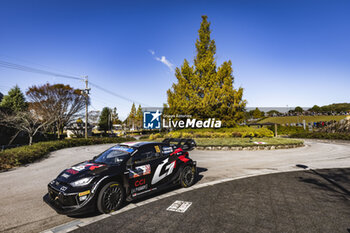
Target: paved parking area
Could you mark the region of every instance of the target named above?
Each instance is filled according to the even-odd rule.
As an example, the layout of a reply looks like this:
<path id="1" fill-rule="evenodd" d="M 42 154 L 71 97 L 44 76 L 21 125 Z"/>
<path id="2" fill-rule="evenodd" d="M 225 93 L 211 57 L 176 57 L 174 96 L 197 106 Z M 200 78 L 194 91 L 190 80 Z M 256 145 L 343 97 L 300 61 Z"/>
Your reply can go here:
<path id="1" fill-rule="evenodd" d="M 173 196 L 132 209 L 75 230 L 76 233 L 95 232 L 310 232 L 350 232 L 350 196 L 336 186 L 311 171 L 292 172 L 271 174 L 241 179 L 205 187 Z M 350 168 L 336 169 L 319 170 L 320 173 L 342 185 L 346 189 L 350 189 Z M 192 204 L 185 213 L 170 212 L 166 209 L 177 200 L 192 202 Z"/>

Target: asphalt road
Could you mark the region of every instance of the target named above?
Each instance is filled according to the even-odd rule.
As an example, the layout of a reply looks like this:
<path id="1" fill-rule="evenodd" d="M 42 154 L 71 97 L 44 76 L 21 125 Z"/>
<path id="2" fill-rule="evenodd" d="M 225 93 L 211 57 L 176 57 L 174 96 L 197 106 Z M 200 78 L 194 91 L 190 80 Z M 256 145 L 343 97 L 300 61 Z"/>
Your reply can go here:
<path id="1" fill-rule="evenodd" d="M 111 146 L 112 145 L 104 145 L 88 146 L 64 149 L 51 153 L 50 157 L 39 162 L 30 165 L 26 167 L 21 167 L 11 171 L 0 173 L 0 232 L 4 231 L 9 232 L 36 232 L 51 228 L 60 224 L 74 220 L 74 218 L 59 215 L 45 204 L 42 202 L 42 196 L 46 193 L 47 185 L 52 179 L 56 177 L 61 170 L 81 161 L 89 159 Z M 254 175 L 285 171 L 300 170 L 294 166 L 298 163 L 306 164 L 312 167 L 319 168 L 331 168 L 350 167 L 350 144 L 346 143 L 335 143 L 331 144 L 313 141 L 307 141 L 305 147 L 292 149 L 269 151 L 191 151 L 190 156 L 195 160 L 197 160 L 201 178 L 198 184 L 225 178 L 238 177 L 246 175 Z"/>
<path id="2" fill-rule="evenodd" d="M 201 232 L 259 232 L 274 233 L 303 232 L 313 233 L 324 232 L 350 232 L 350 196 L 326 180 L 310 171 L 292 172 L 263 175 L 226 182 L 198 189 L 162 199 L 101 220 L 92 224 L 78 228 L 74 233 L 117 232 Z M 337 177 L 339 182 L 348 185 L 350 180 L 350 168 L 344 169 L 324 170 L 318 171 L 331 178 Z M 177 200 L 192 202 L 191 206 L 184 213 L 172 212 L 166 209 Z"/>

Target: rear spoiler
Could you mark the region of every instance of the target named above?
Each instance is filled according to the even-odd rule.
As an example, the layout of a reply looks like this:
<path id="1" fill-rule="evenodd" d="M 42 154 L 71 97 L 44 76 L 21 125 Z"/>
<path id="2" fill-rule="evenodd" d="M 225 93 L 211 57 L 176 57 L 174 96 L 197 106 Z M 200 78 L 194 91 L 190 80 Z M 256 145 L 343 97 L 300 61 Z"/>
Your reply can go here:
<path id="1" fill-rule="evenodd" d="M 197 146 L 195 141 L 193 139 L 179 138 L 167 138 L 162 141 L 162 142 L 171 146 L 175 146 L 176 148 L 180 148 L 184 150 L 184 151 L 188 151 L 192 150 Z"/>

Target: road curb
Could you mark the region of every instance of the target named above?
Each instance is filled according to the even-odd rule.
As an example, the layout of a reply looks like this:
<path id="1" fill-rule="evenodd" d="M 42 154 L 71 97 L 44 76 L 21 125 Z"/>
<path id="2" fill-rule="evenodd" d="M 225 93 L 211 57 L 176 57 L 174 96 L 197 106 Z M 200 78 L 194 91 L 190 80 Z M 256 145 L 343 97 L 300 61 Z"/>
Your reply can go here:
<path id="1" fill-rule="evenodd" d="M 135 204 L 131 203 L 119 210 L 115 212 L 108 214 L 103 214 L 95 217 L 89 218 L 82 220 L 75 220 L 55 227 L 41 232 L 42 233 L 63 233 L 70 232 L 77 229 L 101 220 L 127 211 L 159 200 L 172 196 L 183 193 L 206 187 L 211 186 L 222 183 L 240 179 L 252 177 L 262 175 L 287 172 L 296 171 L 302 171 L 305 169 L 292 168 L 280 171 L 281 170 L 265 170 L 254 173 L 241 176 L 234 177 L 230 177 L 205 183 L 201 184 L 198 184 L 188 188 L 183 188 L 172 191 L 143 201 Z"/>
<path id="2" fill-rule="evenodd" d="M 196 150 L 219 150 L 228 151 L 233 150 L 237 151 L 244 150 L 249 150 L 253 151 L 258 150 L 269 150 L 284 149 L 288 149 L 302 147 L 305 145 L 302 142 L 301 144 L 285 145 L 264 145 L 248 146 L 244 147 L 240 146 L 198 146 L 197 145 Z"/>

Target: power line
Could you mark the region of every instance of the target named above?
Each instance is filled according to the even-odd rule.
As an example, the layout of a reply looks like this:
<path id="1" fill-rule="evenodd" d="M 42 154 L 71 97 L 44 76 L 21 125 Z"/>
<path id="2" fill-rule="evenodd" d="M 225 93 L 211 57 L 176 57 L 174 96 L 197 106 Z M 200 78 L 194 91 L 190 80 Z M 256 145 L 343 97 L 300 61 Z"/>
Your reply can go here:
<path id="1" fill-rule="evenodd" d="M 80 75 L 73 73 L 62 70 L 48 66 L 41 64 L 34 62 L 36 63 L 26 60 L 27 59 L 18 58 L 11 56 L 6 55 L 4 54 L 0 54 L 0 57 L 6 57 L 10 59 L 10 60 L 12 59 L 21 61 L 25 63 L 27 63 L 33 65 L 44 67 L 44 68 L 58 72 L 67 74 L 73 76 L 80 77 Z"/>
<path id="2" fill-rule="evenodd" d="M 21 65 L 4 61 L 0 60 L 0 67 L 8 68 L 22 71 L 36 73 L 40 74 L 53 76 L 57 77 L 61 77 L 70 79 L 79 80 L 84 80 L 83 78 L 67 75 L 57 73 L 44 70 Z"/>
<path id="3" fill-rule="evenodd" d="M 41 69 L 31 67 L 18 64 L 0 60 L 0 67 L 18 70 L 26 72 L 36 73 L 39 74 L 52 76 L 65 78 L 69 79 L 80 80 L 85 80 L 84 78 L 75 76 L 61 74 L 59 73 L 48 71 Z M 126 101 L 135 103 L 140 104 L 144 106 L 150 106 L 139 101 L 134 100 L 118 94 L 105 88 L 99 86 L 99 85 L 89 82 L 91 86 L 93 86 L 109 94 L 117 97 Z"/>
<path id="4" fill-rule="evenodd" d="M 125 100 L 131 102 L 143 105 L 144 106 L 150 106 L 146 104 L 138 101 L 134 100 L 131 99 L 118 94 L 116 94 L 116 93 L 99 86 L 98 85 L 91 82 L 89 82 L 91 86 L 92 86 L 101 90 L 107 93 L 117 97 Z"/>

